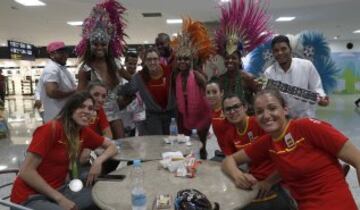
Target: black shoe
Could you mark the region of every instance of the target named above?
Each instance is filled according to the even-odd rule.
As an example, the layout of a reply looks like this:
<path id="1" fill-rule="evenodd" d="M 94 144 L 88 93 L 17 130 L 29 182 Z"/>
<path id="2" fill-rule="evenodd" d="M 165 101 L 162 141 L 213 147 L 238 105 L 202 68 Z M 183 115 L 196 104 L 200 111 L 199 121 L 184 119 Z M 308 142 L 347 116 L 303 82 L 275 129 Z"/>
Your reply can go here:
<path id="1" fill-rule="evenodd" d="M 207 160 L 207 154 L 208 156 L 206 149 L 200 149 L 200 159 L 205 160 Z"/>

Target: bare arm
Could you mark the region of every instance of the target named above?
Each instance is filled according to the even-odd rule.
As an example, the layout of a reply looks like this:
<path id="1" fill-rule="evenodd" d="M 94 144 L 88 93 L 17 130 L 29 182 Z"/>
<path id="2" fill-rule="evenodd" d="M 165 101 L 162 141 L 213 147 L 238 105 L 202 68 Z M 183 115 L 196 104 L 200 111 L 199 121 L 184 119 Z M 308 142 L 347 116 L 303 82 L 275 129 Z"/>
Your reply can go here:
<path id="1" fill-rule="evenodd" d="M 55 201 L 62 207 L 65 209 L 77 209 L 76 204 L 73 202 L 69 200 L 63 195 L 55 189 L 50 186 L 38 173 L 36 169 L 39 165 L 41 163 L 42 159 L 39 155 L 29 152 L 31 153 L 27 153 L 27 155 L 21 168 L 20 169 L 19 173 L 19 177 L 23 180 L 32 188 L 36 191 L 49 197 Z"/>
<path id="2" fill-rule="evenodd" d="M 226 157 L 223 162 L 222 165 L 222 170 L 228 175 L 232 178 L 235 183 L 236 186 L 243 189 L 250 189 L 257 181 L 251 174 L 243 173 L 238 167 L 238 165 L 249 162 L 251 161 L 244 151 L 245 150 L 241 150 L 231 155 Z"/>
<path id="3" fill-rule="evenodd" d="M 82 69 L 80 69 L 78 73 L 78 88 L 76 88 L 80 91 L 82 90 L 86 90 L 88 83 L 88 73 L 86 72 Z"/>
<path id="4" fill-rule="evenodd" d="M 106 128 L 102 130 L 102 136 L 106 137 L 110 139 L 112 139 L 113 138 L 112 133 L 110 127 L 106 127 Z"/>
<path id="5" fill-rule="evenodd" d="M 57 83 L 55 82 L 47 82 L 43 85 L 45 85 L 45 89 L 46 93 L 50 98 L 59 99 L 67 97 L 73 94 L 76 91 L 72 91 L 66 92 L 60 90 Z"/>
<path id="6" fill-rule="evenodd" d="M 345 162 L 349 163 L 351 165 L 356 169 L 359 185 L 360 185 L 360 150 L 354 145 L 349 141 L 347 141 L 339 152 L 337 156 L 337 157 Z"/>
<path id="7" fill-rule="evenodd" d="M 95 160 L 89 171 L 89 173 L 87 178 L 86 185 L 88 186 L 92 185 L 95 180 L 101 172 L 102 166 L 103 163 L 110 158 L 117 154 L 117 149 L 115 145 L 109 140 L 105 138 L 105 139 L 101 147 L 105 149 L 103 153 Z"/>

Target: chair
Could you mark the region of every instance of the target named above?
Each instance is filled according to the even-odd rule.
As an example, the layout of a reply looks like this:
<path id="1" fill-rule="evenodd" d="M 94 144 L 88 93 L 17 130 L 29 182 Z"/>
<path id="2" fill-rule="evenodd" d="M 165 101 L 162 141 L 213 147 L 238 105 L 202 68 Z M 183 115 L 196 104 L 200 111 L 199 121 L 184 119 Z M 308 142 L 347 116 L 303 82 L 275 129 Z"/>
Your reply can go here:
<path id="1" fill-rule="evenodd" d="M 5 207 L 10 207 L 15 210 L 33 210 L 31 209 L 26 207 L 13 203 L 12 202 L 8 200 L 10 196 L 9 195 L 2 197 L 0 200 L 0 205 L 7 206 Z M 18 175 L 19 169 L 3 169 L 5 170 L 0 170 L 0 175 L 5 175 L 14 174 L 16 177 L 17 173 Z M 1 190 L 10 186 L 12 186 L 13 182 L 10 182 L 0 185 L 0 190 Z"/>

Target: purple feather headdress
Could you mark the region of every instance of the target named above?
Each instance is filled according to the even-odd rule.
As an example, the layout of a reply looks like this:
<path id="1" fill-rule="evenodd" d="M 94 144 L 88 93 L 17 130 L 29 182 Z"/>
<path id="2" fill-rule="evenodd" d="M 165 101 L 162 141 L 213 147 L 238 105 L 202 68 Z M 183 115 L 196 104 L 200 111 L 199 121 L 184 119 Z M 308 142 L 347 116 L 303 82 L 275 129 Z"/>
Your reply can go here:
<path id="1" fill-rule="evenodd" d="M 226 53 L 231 54 L 237 50 L 244 56 L 259 45 L 271 38 L 272 34 L 270 30 L 270 17 L 267 13 L 268 1 L 263 2 L 258 0 L 231 0 L 231 2 L 220 7 L 221 11 L 220 25 L 218 29 L 215 33 L 215 41 L 216 39 L 218 53 L 222 55 Z"/>
<path id="2" fill-rule="evenodd" d="M 82 40 L 78 44 L 75 49 L 76 54 L 79 56 L 83 56 L 87 50 L 88 42 L 92 39 L 97 39 L 109 43 L 109 49 L 112 50 L 114 57 L 119 57 L 123 55 L 125 43 L 124 37 L 127 35 L 123 32 L 126 26 L 123 16 L 126 10 L 120 3 L 115 0 L 104 0 L 96 5 L 92 10 L 88 18 L 84 19 L 82 34 Z"/>

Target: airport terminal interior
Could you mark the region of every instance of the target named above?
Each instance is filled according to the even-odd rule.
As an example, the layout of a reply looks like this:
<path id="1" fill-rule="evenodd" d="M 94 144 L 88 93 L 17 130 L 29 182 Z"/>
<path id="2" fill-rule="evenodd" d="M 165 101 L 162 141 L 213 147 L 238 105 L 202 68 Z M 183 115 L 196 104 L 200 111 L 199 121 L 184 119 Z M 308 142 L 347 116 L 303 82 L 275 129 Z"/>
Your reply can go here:
<path id="1" fill-rule="evenodd" d="M 330 89 L 327 93 L 330 103 L 326 106 L 316 106 L 315 118 L 328 122 L 335 128 L 347 136 L 352 143 L 360 149 L 360 101 L 356 104 L 356 100 L 360 100 L 360 21 L 360 0 L 316 0 L 308 1 L 286 0 L 165 0 L 118 0 L 126 9 L 124 20 L 126 24 L 124 41 L 128 46 L 127 50 L 140 53 L 143 48 L 155 47 L 155 39 L 159 33 L 167 33 L 172 40 L 182 36 L 182 18 L 190 17 L 203 23 L 209 32 L 211 38 L 215 39 L 215 32 L 219 26 L 221 13 L 219 8 L 232 2 L 267 2 L 267 11 L 272 37 L 280 34 L 289 35 L 292 47 L 300 35 L 307 31 L 321 33 L 330 50 L 328 55 L 336 69 Z M 0 112 L 0 171 L 15 168 L 20 168 L 25 158 L 34 131 L 43 124 L 41 109 L 34 108 L 36 90 L 42 73 L 49 60 L 47 48 L 48 44 L 54 41 L 61 41 L 73 51 L 82 38 L 82 28 L 84 19 L 88 17 L 92 8 L 102 0 L 0 0 L 0 66 L 4 79 L 5 87 L 4 91 L 5 99 Z M 350 170 L 345 178 L 356 204 L 360 209 L 360 181 L 355 168 L 351 166 Z M 209 79 L 226 71 L 224 61 L 219 55 L 214 55 L 213 63 L 202 66 L 203 71 Z M 70 52 L 65 66 L 77 79 L 80 66 L 79 61 L 74 52 Z M 214 157 L 215 150 L 220 150 L 214 133 L 210 131 L 207 135 L 207 144 L 208 160 Z M 251 51 L 242 60 L 245 71 L 251 72 Z M 0 175 L 0 184 L 14 181 L 15 175 Z M 0 189 L 0 197 L 10 195 L 11 187 Z M 124 65 L 124 53 L 115 60 L 120 66 Z M 140 58 L 136 65 L 137 71 L 141 71 L 144 64 Z M 0 205 L 0 210 L 9 208 Z M 195 153 L 199 159 L 199 149 Z M 40 3 L 36 6 L 31 6 L 32 3 Z M 135 135 L 140 135 L 138 129 Z"/>

